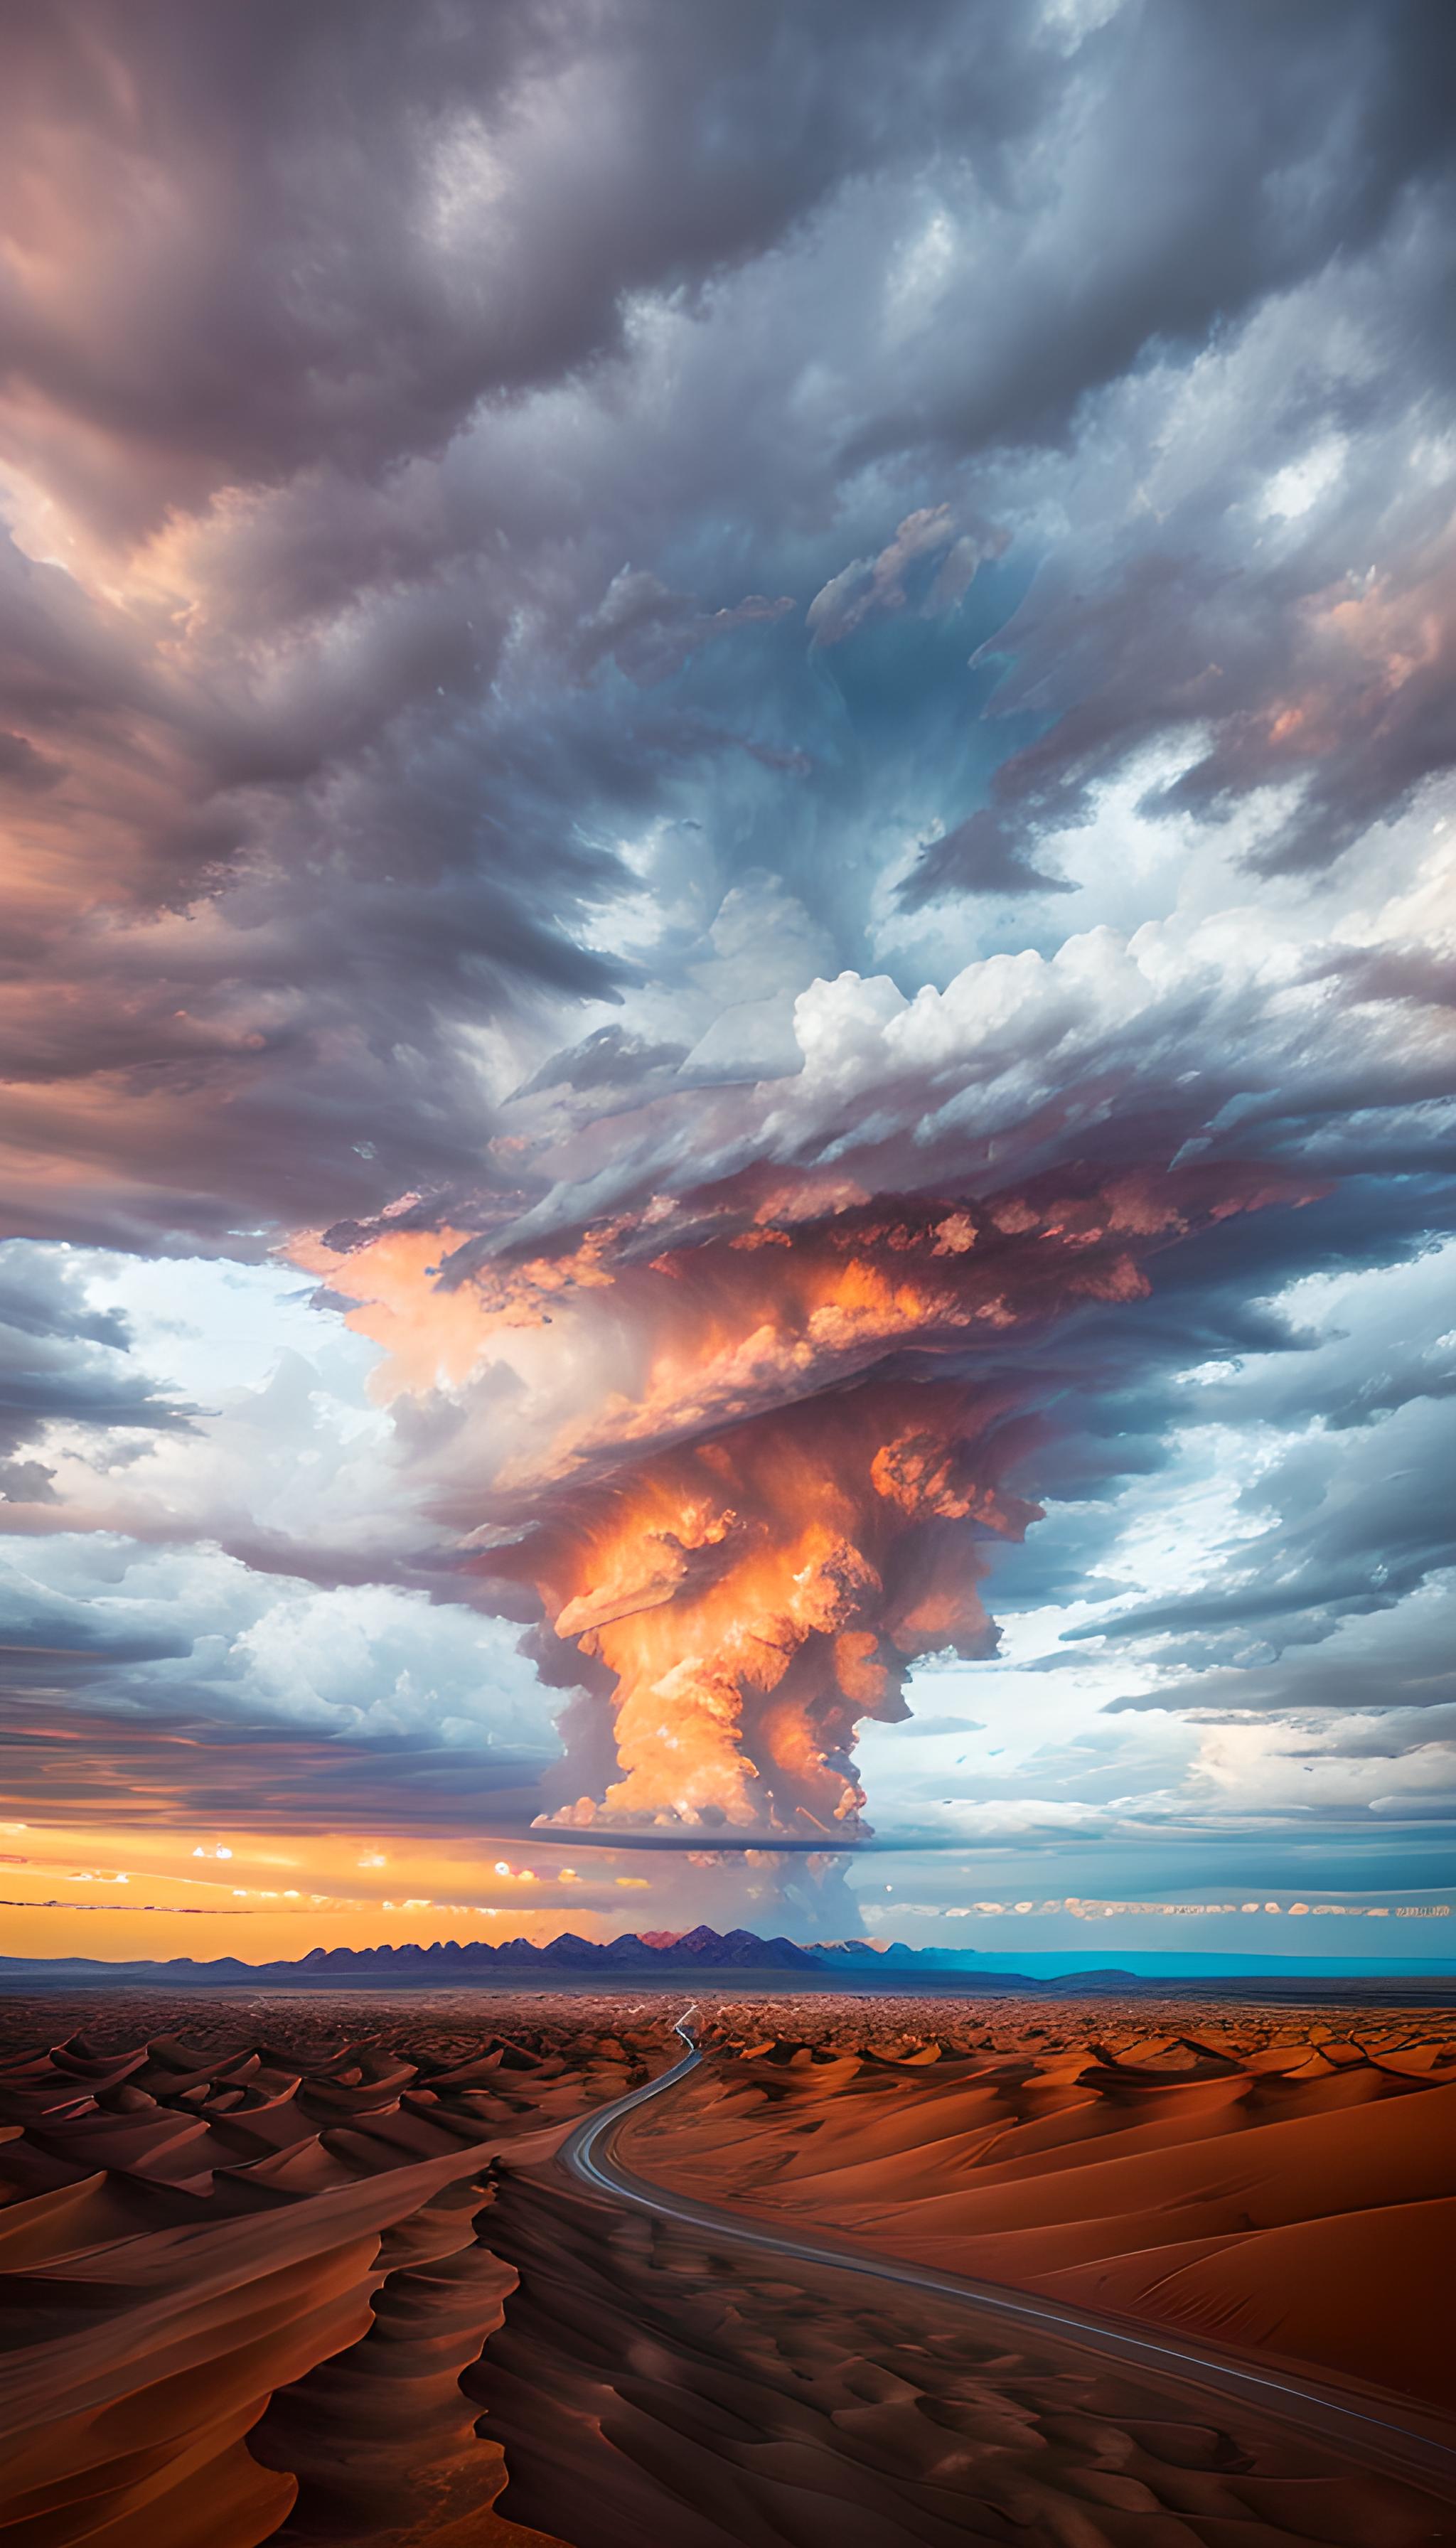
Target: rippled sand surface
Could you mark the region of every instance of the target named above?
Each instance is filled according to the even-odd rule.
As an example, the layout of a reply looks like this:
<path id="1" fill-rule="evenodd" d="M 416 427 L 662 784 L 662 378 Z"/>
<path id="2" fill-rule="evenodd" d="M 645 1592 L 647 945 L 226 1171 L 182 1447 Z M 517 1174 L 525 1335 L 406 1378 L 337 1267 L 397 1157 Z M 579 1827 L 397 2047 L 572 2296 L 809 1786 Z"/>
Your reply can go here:
<path id="1" fill-rule="evenodd" d="M 711 2057 L 669 2103 L 646 2112 L 622 2139 L 623 2161 L 677 2188 L 774 2217 L 811 2217 L 864 2246 L 1367 2381 L 1456 2410 L 1456 2356 L 1448 2326 L 1456 2277 L 1456 2016 L 1444 2011 L 1320 2013 L 1154 2005 L 997 2006 L 993 2025 L 967 2027 L 965 2003 L 920 2004 L 910 2033 L 904 2003 L 774 2001 L 722 2007 L 703 2021 Z"/>
<path id="2" fill-rule="evenodd" d="M 249 2548 L 266 2539 L 370 2541 L 377 2548 L 529 2542 L 489 2510 L 505 2478 L 499 2444 L 481 2439 L 460 2378 L 500 2320 L 516 2278 L 488 2241 L 495 2162 L 504 2150 L 550 2149 L 581 2116 L 646 2078 L 666 2058 L 664 2022 L 651 2015 L 621 2040 L 609 2030 L 621 2013 L 576 2004 L 564 2024 L 548 2008 L 285 2004 L 184 2006 L 166 2001 L 108 2000 L 61 2040 L 6 2046 L 0 2064 L 0 2538 L 30 2548 L 94 2541 L 111 2548 Z M 4 2034 L 23 2038 L 28 2011 L 5 2004 Z"/>
<path id="3" fill-rule="evenodd" d="M 666 2066 L 677 2003 L 546 1994 L 191 1999 L 168 1994 L 88 1997 L 84 2009 L 0 2001 L 0 2543 L 37 2548 L 255 2548 L 265 2540 L 374 2548 L 822 2548 L 989 2540 L 1025 2547 L 1410 2548 L 1456 2539 L 1456 2514 L 1422 2490 L 1350 2468 L 1257 2420 L 1038 2339 L 1030 2350 L 976 2312 L 829 2268 L 774 2266 L 587 2195 L 554 2157 L 579 2119 Z M 1383 2213 L 1380 2267 L 1410 2307 L 1449 2209 L 1451 2068 L 1439 2034 L 1407 2011 L 1397 2023 L 1222 2018 L 1217 2031 L 1093 2010 L 715 1999 L 704 2012 L 709 2061 L 629 2127 L 622 2154 L 644 2173 L 781 2220 L 788 2210 L 879 2247 L 1092 2300 L 1263 2342 L 1249 2291 L 1314 2320 L 1369 2324 L 1356 2370 L 1400 2387 L 1368 2239 L 1307 2292 L 1270 2238 L 1343 2234 Z M 1216 2303 L 1189 2268 L 1229 2275 Z"/>
<path id="4" fill-rule="evenodd" d="M 1185 2396 L 1039 2340 L 1030 2346 L 988 2318 L 849 2274 L 781 2264 L 758 2272 L 740 2250 L 639 2220 L 604 2224 L 598 2207 L 524 2175 L 505 2185 L 494 2234 L 520 2274 L 520 2290 L 466 2384 L 488 2407 L 511 2475 L 501 2505 L 585 2548 L 948 2548 L 967 2540 L 1028 2548 L 1396 2548 L 1456 2540 L 1456 2511 L 1417 2490 L 1340 2465 L 1245 2413 L 1204 2412 Z"/>

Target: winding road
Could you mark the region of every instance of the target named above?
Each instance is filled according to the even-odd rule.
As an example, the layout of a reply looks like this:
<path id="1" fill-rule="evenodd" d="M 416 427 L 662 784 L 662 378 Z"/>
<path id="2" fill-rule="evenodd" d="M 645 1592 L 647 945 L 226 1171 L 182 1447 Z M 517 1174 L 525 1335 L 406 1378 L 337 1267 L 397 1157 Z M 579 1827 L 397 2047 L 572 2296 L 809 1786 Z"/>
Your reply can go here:
<path id="1" fill-rule="evenodd" d="M 599 2197 L 751 2249 L 765 2258 L 787 2258 L 946 2298 L 1093 2357 L 1142 2371 L 1207 2408 L 1211 2400 L 1251 2407 L 1361 2467 L 1382 2469 L 1456 2499 L 1456 2446 L 1450 2425 L 1412 2404 L 1392 2414 L 1378 2394 L 1347 2393 L 1129 2325 L 1012 2290 L 859 2249 L 819 2232 L 810 2238 L 665 2190 L 623 2168 L 614 2155 L 615 2139 L 629 2116 L 684 2079 L 703 2058 L 689 2030 L 690 2007 L 676 2024 L 686 2048 L 682 2057 L 659 2077 L 588 2118 L 561 2146 L 557 2162 Z"/>

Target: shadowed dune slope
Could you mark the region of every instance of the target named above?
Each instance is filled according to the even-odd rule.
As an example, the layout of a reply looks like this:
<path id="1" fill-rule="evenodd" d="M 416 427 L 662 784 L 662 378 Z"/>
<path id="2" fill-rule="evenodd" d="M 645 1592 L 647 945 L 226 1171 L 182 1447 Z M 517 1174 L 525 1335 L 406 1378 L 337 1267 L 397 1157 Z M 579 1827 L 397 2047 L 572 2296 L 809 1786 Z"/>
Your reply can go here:
<path id="1" fill-rule="evenodd" d="M 333 2012 L 314 2004 L 301 2019 L 305 2042 L 278 2043 L 289 2013 L 274 2003 L 266 2013 L 276 2038 L 219 2050 L 168 2033 L 113 2048 L 86 2035 L 0 2055 L 0 2540 L 44 2548 L 253 2548 L 266 2539 L 367 2542 L 374 2548 L 529 2547 L 529 2538 L 490 2509 L 504 2476 L 499 2445 L 482 2440 L 458 2380 L 500 2319 L 515 2278 L 486 2243 L 497 2156 L 507 2146 L 551 2147 L 584 2112 L 646 2078 L 664 2057 L 663 2027 L 649 2026 L 626 2045 L 599 2029 L 532 2024 L 503 2039 L 476 2012 L 454 2036 L 432 2011 L 433 2048 L 410 2058 L 379 2041 L 320 2040 Z"/>
<path id="2" fill-rule="evenodd" d="M 485 2429 L 503 2443 L 509 2479 L 500 2506 L 584 2548 L 959 2548 L 972 2541 L 1012 2548 L 1429 2548 L 1456 2539 L 1456 2511 L 1398 2482 L 1335 2463 L 1242 2409 L 1207 2411 L 1149 2377 L 1093 2361 L 948 2301 L 782 2258 L 757 2260 L 740 2247 L 614 2210 L 540 2169 L 506 2164 L 491 2235 L 521 2283 L 465 2386 L 488 2410 Z"/>
<path id="3" fill-rule="evenodd" d="M 1456 2507 L 1155 2371 L 1131 2370 L 953 2301 L 694 2236 L 585 2193 L 558 2163 L 564 2135 L 676 2056 L 671 2004 L 542 1993 L 509 2005 L 466 1996 L 179 2002 L 111 1997 L 81 2030 L 0 2002 L 0 2548 L 1456 2548 Z M 1436 2035 L 1410 2028 L 1193 2027 L 1073 2010 L 957 2007 L 928 2032 L 852 2002 L 774 2003 L 779 2026 L 725 1998 L 703 2013 L 709 2059 L 622 2131 L 642 2173 L 687 2180 L 707 2198 L 982 2271 L 982 2258 L 1092 2307 L 1157 2316 L 1224 2343 L 1271 2347 L 1414 2388 L 1426 2339 L 1410 2296 L 1441 2269 L 1455 2078 Z"/>
<path id="4" fill-rule="evenodd" d="M 1446 2328 L 1456 2248 L 1456 2023 L 1446 2014 L 1274 2022 L 1267 2012 L 1193 2013 L 1176 2007 L 1097 2010 L 1094 2041 L 1079 2032 L 1087 2012 L 1039 2006 L 1035 2024 L 998 2011 L 995 2029 L 954 2031 L 921 2042 L 846 2005 L 817 2011 L 797 2001 L 790 2035 L 782 2003 L 717 2011 L 705 2068 L 623 2134 L 621 2158 L 643 2174 L 709 2201 L 817 2221 L 846 2238 L 919 2262 L 1198 2331 L 1227 2344 L 1275 2353 L 1456 2408 L 1456 2365 Z"/>

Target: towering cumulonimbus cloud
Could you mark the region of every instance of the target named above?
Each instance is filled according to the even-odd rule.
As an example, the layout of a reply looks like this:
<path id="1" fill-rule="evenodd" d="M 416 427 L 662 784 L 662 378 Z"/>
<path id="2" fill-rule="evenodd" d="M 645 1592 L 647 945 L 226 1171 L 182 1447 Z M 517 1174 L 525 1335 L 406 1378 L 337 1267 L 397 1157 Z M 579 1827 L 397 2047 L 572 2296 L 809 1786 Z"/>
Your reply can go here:
<path id="1" fill-rule="evenodd" d="M 391 1385 L 425 1400 L 442 1382 L 452 1398 L 457 1444 L 445 1515 L 464 1530 L 464 1563 L 500 1596 L 524 1586 L 541 1609 L 529 1641 L 544 1681 L 586 1692 L 569 1715 L 608 1774 L 543 1819 L 573 1827 L 638 1826 L 806 1840 L 863 1837 L 864 1799 L 852 1755 L 861 1722 L 902 1718 L 908 1669 L 931 1653 L 987 1658 L 998 1639 L 979 1592 L 996 1541 L 1019 1539 L 1041 1510 L 1022 1489 L 1040 1468 L 1054 1477 L 1056 1364 L 1042 1351 L 1060 1323 L 1145 1297 L 1150 1256 L 1254 1204 L 1300 1199 L 1292 1182 L 1226 1163 L 1171 1172 L 1046 1176 L 982 1200 L 942 1195 L 815 1207 L 815 1185 L 765 1193 L 761 1179 L 682 1205 L 660 1198 L 529 1259 L 483 1256 L 480 1242 L 416 1228 L 380 1231 L 342 1253 L 317 1241 L 295 1250 L 356 1304 L 350 1321 L 397 1351 Z"/>
<path id="2" fill-rule="evenodd" d="M 957 1385 L 869 1386 L 737 1425 L 625 1471 L 530 1535 L 524 1561 L 543 1595 L 552 1632 L 607 1673 L 618 1773 L 599 1801 L 585 1795 L 552 1818 L 575 1825 L 625 1819 L 821 1833 L 856 1832 L 864 1800 L 851 1759 L 858 1723 L 908 1715 L 900 1690 L 910 1662 L 933 1650 L 984 1657 L 996 1640 L 978 1593 L 978 1534 L 1019 1535 L 1039 1509 L 995 1482 L 1007 1448 L 996 1442 L 998 1399 Z"/>

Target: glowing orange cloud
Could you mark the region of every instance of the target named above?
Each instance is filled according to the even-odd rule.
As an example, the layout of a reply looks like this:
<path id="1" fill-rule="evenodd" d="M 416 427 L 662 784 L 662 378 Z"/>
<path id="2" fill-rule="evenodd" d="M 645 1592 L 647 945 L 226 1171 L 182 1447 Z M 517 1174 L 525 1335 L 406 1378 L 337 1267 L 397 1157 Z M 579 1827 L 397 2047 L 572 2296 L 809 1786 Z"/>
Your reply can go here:
<path id="1" fill-rule="evenodd" d="M 554 1632 L 611 1675 L 619 1775 L 598 1804 L 583 1797 L 562 1819 L 691 1822 L 797 1832 L 853 1830 L 864 1801 L 850 1760 L 859 1721 L 906 1714 L 900 1687 L 912 1657 L 951 1644 L 963 1654 L 989 1653 L 995 1638 L 975 1590 L 981 1562 L 958 1534 L 953 1553 L 947 1523 L 1017 1537 L 1037 1510 L 971 1468 L 975 1412 L 964 1390 L 923 1385 L 907 1426 L 902 1393 L 867 1386 L 835 1403 L 812 1402 L 654 1461 L 529 1542 L 528 1565 L 546 1598 Z M 982 1445 L 990 1471 L 998 1453 Z"/>
<path id="2" fill-rule="evenodd" d="M 936 1650 L 986 1657 L 997 1638 L 978 1593 L 989 1541 L 1020 1537 L 1040 1510 L 1007 1483 L 1038 1437 L 1027 1381 L 1008 1361 L 1078 1305 L 1134 1303 L 1149 1289 L 1141 1258 L 1217 1219 L 1285 1195 L 1279 1184 L 1227 1170 L 1047 1184 L 983 1204 L 962 1198 L 845 1205 L 807 1221 L 770 1214 L 751 1196 L 684 1244 L 671 1204 L 616 1219 L 531 1259 L 494 1259 L 450 1233 L 383 1229 L 342 1257 L 315 1239 L 297 1252 L 356 1304 L 349 1321 L 389 1349 L 384 1389 L 456 1389 L 483 1468 L 455 1490 L 480 1574 L 529 1585 L 544 1613 L 534 1649 L 548 1681 L 584 1684 L 609 1714 L 617 1774 L 552 1817 L 569 1825 L 637 1825 L 834 1838 L 864 1830 L 853 1752 L 860 1722 L 904 1716 L 903 1684 L 911 1662 Z M 512 1387 L 472 1397 L 471 1376 L 505 1368 Z"/>

